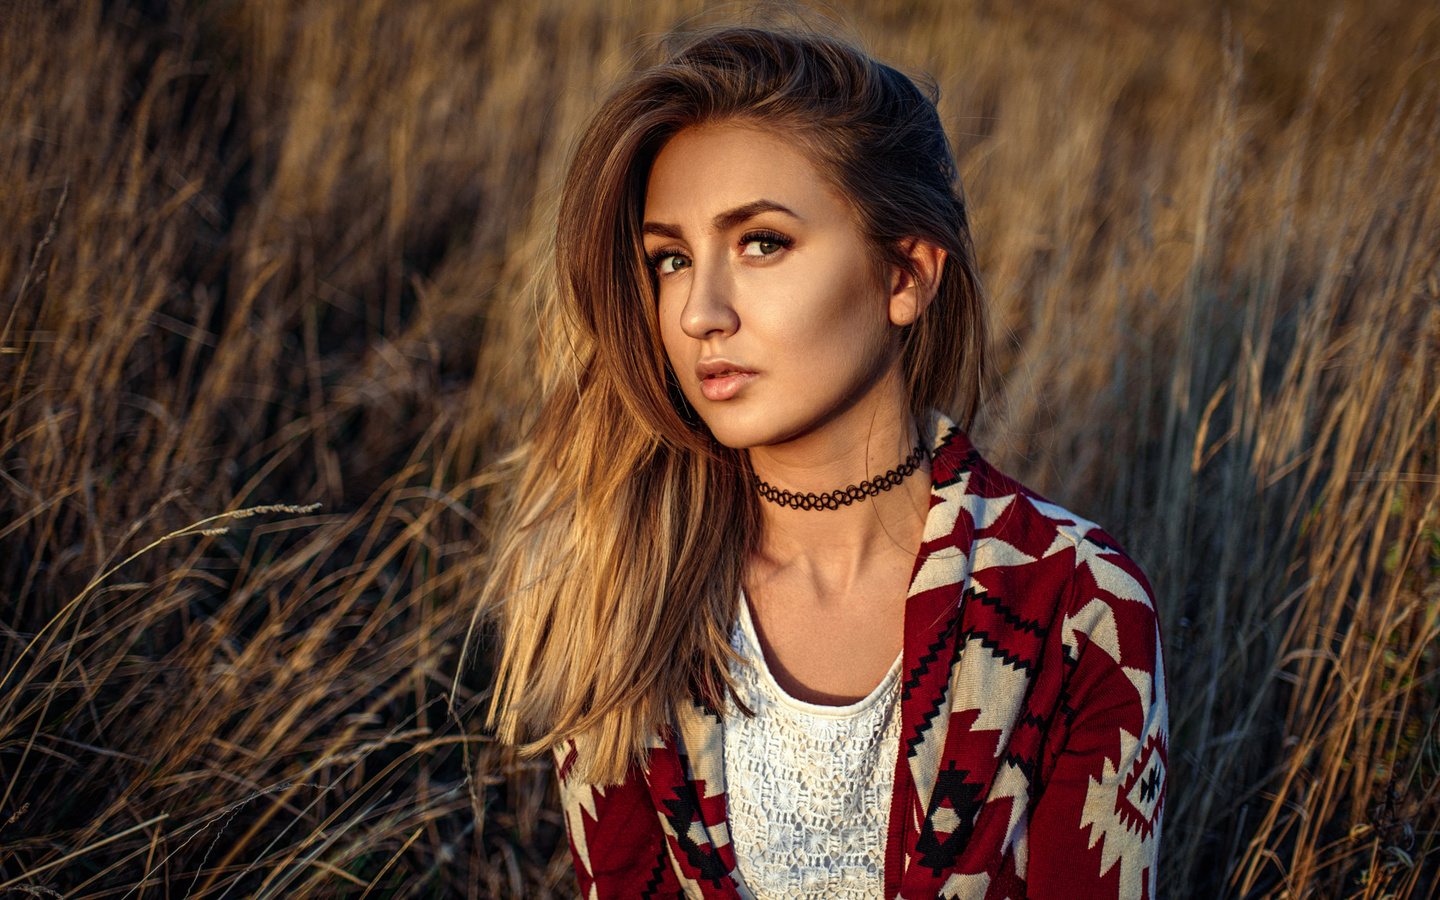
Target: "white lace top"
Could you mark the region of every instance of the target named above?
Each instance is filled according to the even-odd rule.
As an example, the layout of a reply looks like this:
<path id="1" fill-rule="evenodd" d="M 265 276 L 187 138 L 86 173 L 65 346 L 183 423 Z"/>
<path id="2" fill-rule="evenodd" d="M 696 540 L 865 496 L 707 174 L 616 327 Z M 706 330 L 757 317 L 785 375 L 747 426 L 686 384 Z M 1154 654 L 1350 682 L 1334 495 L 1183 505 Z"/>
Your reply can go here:
<path id="1" fill-rule="evenodd" d="M 731 645 L 752 665 L 734 667 L 740 696 L 756 715 L 749 719 L 728 700 L 724 728 L 724 767 L 731 837 L 740 878 L 756 900 L 775 900 L 823 896 L 845 900 L 878 900 L 883 897 L 883 865 L 899 733 L 899 656 L 879 685 L 866 698 L 847 706 L 816 705 L 795 699 L 782 690 L 768 670 L 744 597 Z"/>

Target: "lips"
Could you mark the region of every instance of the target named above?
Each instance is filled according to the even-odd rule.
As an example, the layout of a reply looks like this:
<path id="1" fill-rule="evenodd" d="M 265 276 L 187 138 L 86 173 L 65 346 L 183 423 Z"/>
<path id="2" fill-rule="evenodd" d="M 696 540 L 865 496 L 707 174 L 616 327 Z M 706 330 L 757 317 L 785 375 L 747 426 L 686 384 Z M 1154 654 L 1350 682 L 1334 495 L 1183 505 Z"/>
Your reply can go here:
<path id="1" fill-rule="evenodd" d="M 731 361 L 720 359 L 701 360 L 696 367 L 696 373 L 700 381 L 701 394 L 709 401 L 719 402 L 731 399 L 747 384 L 759 377 L 757 373 Z"/>

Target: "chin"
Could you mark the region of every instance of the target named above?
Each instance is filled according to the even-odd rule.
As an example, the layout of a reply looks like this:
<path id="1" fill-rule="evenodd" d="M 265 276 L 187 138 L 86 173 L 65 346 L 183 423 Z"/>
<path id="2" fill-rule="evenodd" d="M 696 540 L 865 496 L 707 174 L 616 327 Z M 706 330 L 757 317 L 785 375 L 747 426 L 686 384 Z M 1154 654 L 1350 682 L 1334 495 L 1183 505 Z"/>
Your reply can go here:
<path id="1" fill-rule="evenodd" d="M 757 436 L 750 430 L 732 426 L 718 426 L 705 418 L 707 427 L 716 441 L 722 445 L 732 450 L 743 451 L 769 442 Z"/>
<path id="2" fill-rule="evenodd" d="M 692 405 L 712 437 L 723 446 L 735 450 L 744 450 L 764 442 L 757 439 L 756 428 L 750 423 L 738 421 L 736 417 L 714 409 L 708 409 L 704 406 L 696 406 L 692 400 Z"/>
<path id="3" fill-rule="evenodd" d="M 780 416 L 759 414 L 753 415 L 740 415 L 738 410 L 726 410 L 702 409 L 699 414 L 715 440 L 727 448 L 739 451 L 786 442 L 805 428 L 786 427 Z"/>

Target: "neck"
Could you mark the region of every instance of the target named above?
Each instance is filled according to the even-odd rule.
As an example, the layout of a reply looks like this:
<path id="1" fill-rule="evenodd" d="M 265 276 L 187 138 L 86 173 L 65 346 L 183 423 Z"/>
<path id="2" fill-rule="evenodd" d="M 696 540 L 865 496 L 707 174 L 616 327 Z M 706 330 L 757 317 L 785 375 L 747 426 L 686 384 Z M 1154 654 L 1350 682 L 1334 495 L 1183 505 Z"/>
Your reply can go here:
<path id="1" fill-rule="evenodd" d="M 912 561 L 919 545 L 929 504 L 930 468 L 927 456 L 903 482 L 889 490 L 835 509 L 797 509 L 761 500 L 762 540 L 755 562 L 763 568 L 801 570 L 820 590 L 838 595 L 864 576 L 871 565 L 894 565 L 897 557 Z M 917 429 L 903 403 L 883 404 L 888 410 L 855 410 L 858 421 L 838 421 L 785 444 L 750 449 L 750 460 L 757 477 L 775 487 L 798 494 L 824 494 L 881 476 L 909 457 L 918 442 Z"/>

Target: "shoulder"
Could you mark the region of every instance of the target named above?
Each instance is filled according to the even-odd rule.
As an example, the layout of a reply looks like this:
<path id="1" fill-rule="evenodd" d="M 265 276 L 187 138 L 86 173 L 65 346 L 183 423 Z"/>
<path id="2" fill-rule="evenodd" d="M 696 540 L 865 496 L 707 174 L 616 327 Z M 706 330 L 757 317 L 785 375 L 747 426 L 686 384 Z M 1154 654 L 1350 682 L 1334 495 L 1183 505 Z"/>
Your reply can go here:
<path id="1" fill-rule="evenodd" d="M 1151 586 L 1138 565 L 1109 533 L 1093 522 L 1053 502 L 1006 475 L 985 460 L 962 431 L 952 425 L 937 436 L 934 464 L 934 506 L 952 506 L 953 520 L 948 538 L 955 550 L 964 550 L 969 571 L 968 593 L 1001 602 L 1027 620 L 1060 626 L 1068 655 L 1079 653 L 1080 634 L 1090 635 L 1111 627 L 1139 633 L 1138 641 L 1152 654 L 1156 631 L 1155 606 Z"/>
<path id="2" fill-rule="evenodd" d="M 1161 635 L 1152 589 L 1142 570 L 1109 533 L 1087 519 L 1049 500 L 995 469 L 972 449 L 969 453 L 966 506 L 975 512 L 966 603 L 969 632 L 1013 635 L 1009 644 L 1018 644 L 1021 634 L 1034 643 L 1036 659 L 1048 658 L 1063 663 L 1054 673 L 1066 683 L 1065 696 L 1091 720 L 1097 716 L 1159 746 L 1162 760 L 1167 717 Z M 1105 753 L 1113 755 L 1118 749 L 1106 738 Z"/>

